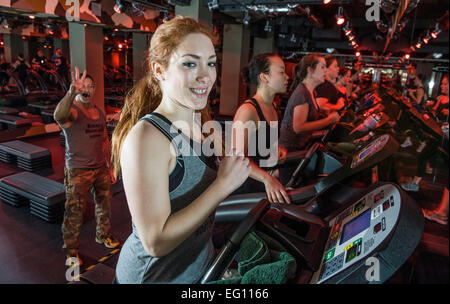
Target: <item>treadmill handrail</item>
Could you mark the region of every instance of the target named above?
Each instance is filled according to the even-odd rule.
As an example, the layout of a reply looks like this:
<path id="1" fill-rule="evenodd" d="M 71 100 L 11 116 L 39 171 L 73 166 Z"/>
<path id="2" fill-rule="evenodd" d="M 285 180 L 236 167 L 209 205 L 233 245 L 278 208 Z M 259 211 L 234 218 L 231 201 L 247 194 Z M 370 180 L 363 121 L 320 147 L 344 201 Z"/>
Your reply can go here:
<path id="1" fill-rule="evenodd" d="M 236 229 L 231 237 L 218 254 L 202 278 L 200 282 L 204 284 L 210 281 L 217 280 L 223 271 L 228 267 L 232 260 L 241 243 L 244 238 L 257 222 L 271 208 L 271 204 L 268 200 L 264 199 L 255 205 Z"/>

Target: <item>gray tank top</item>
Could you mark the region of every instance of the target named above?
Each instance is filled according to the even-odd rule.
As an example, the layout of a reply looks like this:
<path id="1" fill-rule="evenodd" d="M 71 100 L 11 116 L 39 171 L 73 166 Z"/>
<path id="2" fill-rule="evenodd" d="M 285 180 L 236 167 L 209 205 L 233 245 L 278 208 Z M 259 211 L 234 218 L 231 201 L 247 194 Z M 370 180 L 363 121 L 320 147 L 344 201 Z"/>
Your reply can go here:
<path id="1" fill-rule="evenodd" d="M 103 151 L 104 133 L 106 126 L 105 117 L 102 111 L 98 107 L 94 105 L 97 109 L 99 113 L 99 117 L 96 119 L 91 119 L 85 115 L 83 111 L 79 109 L 76 105 L 72 105 L 78 113 L 77 118 L 68 128 L 62 128 L 65 136 L 65 141 L 66 151 L 65 155 L 66 167 L 71 168 L 77 168 L 94 169 L 106 165 L 105 155 Z"/>
<path id="2" fill-rule="evenodd" d="M 214 218 L 213 212 L 206 221 L 191 235 L 167 255 L 158 258 L 150 256 L 143 247 L 134 223 L 132 223 L 132 232 L 122 247 L 116 269 L 116 280 L 122 284 L 159 283 L 183 283 L 187 284 L 198 283 L 214 257 L 214 248 L 212 242 L 212 233 Z M 195 152 L 199 150 L 193 148 L 190 138 L 181 133 L 172 123 L 163 116 L 157 113 L 151 113 L 142 118 L 155 126 L 167 137 L 178 151 L 177 164 L 169 176 L 169 191 L 172 214 L 184 208 L 196 199 L 217 177 L 217 172 L 214 159 Z"/>

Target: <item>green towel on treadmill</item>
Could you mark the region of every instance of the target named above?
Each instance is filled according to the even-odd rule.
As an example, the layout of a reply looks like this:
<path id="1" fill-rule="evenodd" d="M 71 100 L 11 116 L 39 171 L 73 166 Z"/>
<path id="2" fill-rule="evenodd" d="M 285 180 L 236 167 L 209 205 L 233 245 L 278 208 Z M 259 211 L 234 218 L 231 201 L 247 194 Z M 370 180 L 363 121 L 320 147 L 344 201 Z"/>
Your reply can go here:
<path id="1" fill-rule="evenodd" d="M 295 259 L 287 252 L 280 243 L 268 236 L 260 232 L 252 232 L 245 237 L 241 244 L 239 251 L 241 261 L 238 264 L 239 277 L 209 282 L 211 284 L 235 284 L 239 283 L 244 284 L 282 284 L 295 274 L 297 267 Z"/>

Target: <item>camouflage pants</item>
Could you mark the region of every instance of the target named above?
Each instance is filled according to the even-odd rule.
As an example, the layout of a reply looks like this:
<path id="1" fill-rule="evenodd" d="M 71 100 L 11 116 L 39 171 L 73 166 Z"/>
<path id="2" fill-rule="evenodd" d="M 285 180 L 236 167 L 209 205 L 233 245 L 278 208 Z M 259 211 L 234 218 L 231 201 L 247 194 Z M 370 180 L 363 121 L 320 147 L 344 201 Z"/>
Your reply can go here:
<path id="1" fill-rule="evenodd" d="M 95 204 L 96 226 L 96 236 L 100 238 L 109 235 L 110 229 L 110 218 L 111 182 L 108 168 L 105 166 L 95 169 L 81 169 L 77 168 L 73 169 L 65 167 L 65 178 L 64 182 L 66 187 L 66 198 L 64 218 L 62 226 L 63 242 L 63 250 L 68 254 L 72 254 L 78 250 L 80 242 L 79 237 L 83 220 L 83 211 L 86 207 L 86 200 L 89 190 L 93 188 Z"/>

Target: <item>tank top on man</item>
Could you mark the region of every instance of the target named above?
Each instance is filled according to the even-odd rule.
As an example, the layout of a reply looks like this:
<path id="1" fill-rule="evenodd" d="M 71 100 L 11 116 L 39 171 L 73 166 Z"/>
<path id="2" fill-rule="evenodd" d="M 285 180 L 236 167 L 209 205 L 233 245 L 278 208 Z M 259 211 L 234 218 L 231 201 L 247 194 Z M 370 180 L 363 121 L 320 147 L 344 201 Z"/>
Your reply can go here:
<path id="1" fill-rule="evenodd" d="M 74 104 L 73 107 L 78 113 L 77 118 L 70 126 L 66 128 L 62 127 L 65 136 L 66 154 L 65 152 L 66 167 L 71 168 L 95 169 L 106 165 L 106 159 L 103 149 L 104 137 L 103 137 L 106 126 L 105 117 L 102 111 L 98 107 L 94 105 L 99 114 L 98 119 L 92 119 L 85 115 L 83 111 Z"/>
<path id="2" fill-rule="evenodd" d="M 212 242 L 212 232 L 215 213 L 212 213 L 206 221 L 190 236 L 165 256 L 152 258 L 144 248 L 134 224 L 132 222 L 132 232 L 122 247 L 116 269 L 116 278 L 118 283 L 125 284 L 158 283 L 198 283 L 206 271 L 214 256 L 214 248 Z M 142 119 L 150 123 L 163 133 L 176 149 L 178 155 L 175 168 L 169 175 L 169 194 L 172 214 L 186 207 L 201 195 L 217 177 L 217 169 L 213 156 L 206 156 L 200 151 L 194 148 L 194 144 L 198 144 L 182 133 L 163 115 L 156 113 L 145 115 Z"/>
<path id="3" fill-rule="evenodd" d="M 311 138 L 313 132 L 305 132 L 298 134 L 295 133 L 293 129 L 293 120 L 294 108 L 304 104 L 308 104 L 308 112 L 307 121 L 314 121 L 320 119 L 319 107 L 304 84 L 300 83 L 296 88 L 289 99 L 281 125 L 280 140 L 280 145 L 284 146 L 289 151 L 293 151 L 305 148 L 305 146 Z"/>

